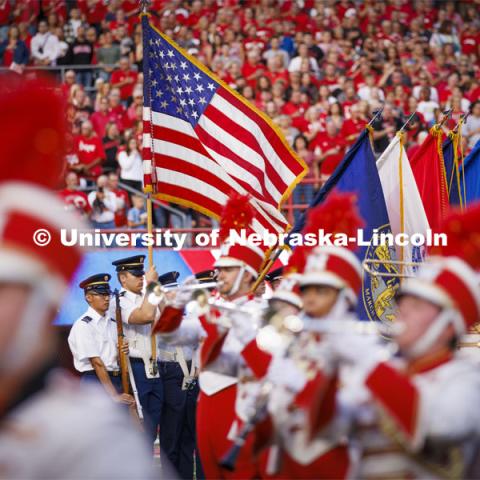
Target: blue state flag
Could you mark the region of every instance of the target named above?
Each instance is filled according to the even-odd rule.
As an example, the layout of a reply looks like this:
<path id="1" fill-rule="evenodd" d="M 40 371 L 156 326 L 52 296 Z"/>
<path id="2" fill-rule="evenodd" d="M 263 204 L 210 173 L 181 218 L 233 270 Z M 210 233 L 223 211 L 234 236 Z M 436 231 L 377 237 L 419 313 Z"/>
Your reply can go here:
<path id="1" fill-rule="evenodd" d="M 309 209 L 323 202 L 332 190 L 355 193 L 357 197 L 357 205 L 365 223 L 363 231 L 363 239 L 365 243 L 370 242 L 374 229 L 380 233 L 391 233 L 387 209 L 374 155 L 371 146 L 368 129 L 365 129 L 334 172 L 312 201 Z M 357 311 L 360 319 L 387 322 L 393 320 L 394 310 L 393 298 L 398 287 L 398 278 L 394 276 L 371 275 L 365 271 L 362 288 Z M 396 260 L 394 246 L 360 246 L 356 253 L 360 260 Z M 375 263 L 369 264 L 369 268 L 379 273 L 386 273 L 393 274 L 398 273 L 397 266 L 386 264 Z M 308 209 L 294 226 L 292 233 L 301 232 L 305 225 Z"/>
<path id="2" fill-rule="evenodd" d="M 466 202 L 467 205 L 475 201 L 480 200 L 480 139 L 469 154 L 464 160 L 463 165 L 460 166 L 460 180 L 465 192 Z M 458 194 L 458 189 L 452 189 L 450 196 L 450 205 L 460 205 L 460 198 Z"/>

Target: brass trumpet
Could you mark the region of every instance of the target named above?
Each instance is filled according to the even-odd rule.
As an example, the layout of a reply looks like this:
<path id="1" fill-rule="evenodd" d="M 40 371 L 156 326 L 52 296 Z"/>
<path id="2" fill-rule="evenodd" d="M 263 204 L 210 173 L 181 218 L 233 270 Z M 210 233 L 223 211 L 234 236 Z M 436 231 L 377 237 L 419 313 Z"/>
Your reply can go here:
<path id="1" fill-rule="evenodd" d="M 196 292 L 200 291 L 201 292 L 211 288 L 217 288 L 221 286 L 222 282 L 210 282 L 201 284 L 181 285 L 173 287 L 167 288 L 163 287 L 160 283 L 153 282 L 150 287 L 151 291 L 158 296 L 161 296 L 167 293 L 172 292 L 178 292 L 182 291 L 192 292 L 192 296 Z"/>
<path id="2" fill-rule="evenodd" d="M 181 285 L 173 287 L 168 288 L 162 287 L 164 292 L 177 291 L 192 291 L 192 292 L 200 290 L 207 290 L 211 288 L 218 288 L 224 282 L 208 282 L 204 283 L 195 284 L 187 285 Z"/>

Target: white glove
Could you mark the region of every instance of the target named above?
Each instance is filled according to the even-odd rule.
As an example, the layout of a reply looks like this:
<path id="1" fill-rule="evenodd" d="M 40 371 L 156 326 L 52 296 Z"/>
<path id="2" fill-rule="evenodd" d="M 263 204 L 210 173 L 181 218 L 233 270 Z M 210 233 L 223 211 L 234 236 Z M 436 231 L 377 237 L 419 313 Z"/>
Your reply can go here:
<path id="1" fill-rule="evenodd" d="M 333 334 L 328 336 L 327 341 L 329 345 L 329 349 L 334 358 L 337 362 L 353 366 L 363 371 L 365 377 L 379 363 L 387 360 L 390 355 L 388 350 L 380 344 L 377 337 L 369 335 L 346 333 L 345 335 Z"/>
<path id="2" fill-rule="evenodd" d="M 182 290 L 181 286 L 186 286 L 198 284 L 198 280 L 193 275 L 188 277 L 180 287 L 179 289 L 175 291 L 175 298 L 172 303 L 173 308 L 183 309 L 192 298 L 192 290 Z"/>
<path id="3" fill-rule="evenodd" d="M 158 306 L 161 302 L 165 300 L 165 296 L 161 291 L 159 284 L 154 282 L 152 282 L 147 285 L 146 290 L 147 300 L 151 305 Z"/>
<path id="4" fill-rule="evenodd" d="M 257 331 L 257 324 L 255 319 L 243 312 L 238 312 L 234 311 L 228 313 L 228 318 L 231 322 L 232 325 L 231 330 L 236 338 L 242 345 L 246 345 L 256 337 Z"/>
<path id="5" fill-rule="evenodd" d="M 151 305 L 158 306 L 165 298 L 166 297 L 162 294 L 163 295 L 158 295 L 152 292 L 148 295 L 147 300 Z"/>
<path id="6" fill-rule="evenodd" d="M 305 372 L 298 367 L 292 359 L 284 357 L 273 357 L 266 376 L 267 379 L 277 386 L 281 386 L 296 393 L 300 392 L 304 387 L 307 382 L 307 377 Z"/>

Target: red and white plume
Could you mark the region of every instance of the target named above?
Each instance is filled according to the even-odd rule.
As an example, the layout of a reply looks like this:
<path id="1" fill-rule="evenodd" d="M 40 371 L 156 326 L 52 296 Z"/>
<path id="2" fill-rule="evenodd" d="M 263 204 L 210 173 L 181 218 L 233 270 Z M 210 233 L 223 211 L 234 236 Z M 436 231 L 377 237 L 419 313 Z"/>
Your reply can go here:
<path id="1" fill-rule="evenodd" d="M 452 209 L 446 218 L 443 220 L 438 232 L 446 234 L 447 240 L 447 245 L 430 248 L 430 255 L 452 256 L 459 257 L 476 270 L 480 270 L 480 202 L 476 202 L 463 211 L 459 209 Z"/>
<path id="2" fill-rule="evenodd" d="M 65 103 L 60 92 L 52 82 L 44 79 L 28 80 L 20 80 L 16 74 L 14 78 L 7 76 L 0 82 L 0 103 L 1 107 L 0 124 L 0 182 L 17 180 L 36 184 L 49 188 L 57 187 L 64 167 L 64 156 L 66 145 L 66 126 Z"/>

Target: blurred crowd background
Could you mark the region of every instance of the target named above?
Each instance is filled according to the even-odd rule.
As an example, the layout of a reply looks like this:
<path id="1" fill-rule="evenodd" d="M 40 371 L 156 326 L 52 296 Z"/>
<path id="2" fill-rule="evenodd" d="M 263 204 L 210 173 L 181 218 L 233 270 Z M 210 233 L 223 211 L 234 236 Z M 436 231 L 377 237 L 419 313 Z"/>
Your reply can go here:
<path id="1" fill-rule="evenodd" d="M 447 131 L 455 126 L 462 114 L 471 113 L 463 129 L 463 150 L 466 155 L 480 137 L 480 0 L 448 1 L 420 0 L 297 0 L 204 0 L 182 1 L 153 0 L 149 7 L 153 23 L 271 118 L 309 168 L 308 177 L 294 190 L 287 216 L 291 221 L 332 173 L 360 132 L 382 106 L 382 116 L 372 123 L 375 153 L 380 155 L 411 113 L 417 114 L 407 128 L 408 156 L 412 155 L 422 142 L 429 128 L 439 120 L 446 109 L 452 109 L 452 115 L 443 128 Z M 42 70 L 58 79 L 68 104 L 68 118 L 71 134 L 64 188 L 59 192 L 69 207 L 79 210 L 98 228 L 146 228 L 145 200 L 140 194 L 143 180 L 141 149 L 143 86 L 142 64 L 143 56 L 138 0 L 0 0 L 0 72 L 14 72 L 19 75 L 35 75 Z M 213 220 L 190 210 L 164 203 L 155 205 L 155 222 L 158 227 L 210 228 Z"/>

